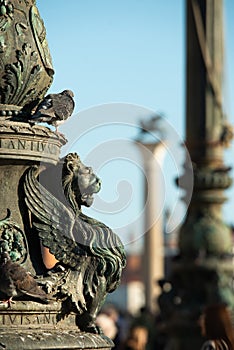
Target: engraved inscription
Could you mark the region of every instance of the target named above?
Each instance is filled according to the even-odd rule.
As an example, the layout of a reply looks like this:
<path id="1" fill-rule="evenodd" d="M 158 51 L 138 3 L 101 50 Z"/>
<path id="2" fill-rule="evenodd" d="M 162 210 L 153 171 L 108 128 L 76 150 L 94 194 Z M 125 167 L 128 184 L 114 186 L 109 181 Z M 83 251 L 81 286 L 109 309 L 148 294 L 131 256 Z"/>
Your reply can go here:
<path id="1" fill-rule="evenodd" d="M 26 149 L 26 140 L 18 140 L 18 149 Z"/>
<path id="2" fill-rule="evenodd" d="M 43 314 L 20 314 L 18 313 L 16 314 L 0 313 L 0 326 L 8 326 L 12 325 L 19 326 L 40 325 L 55 325 L 56 323 L 56 315 L 54 314 L 49 313 Z"/>
<path id="3" fill-rule="evenodd" d="M 59 148 L 56 144 L 52 144 L 50 143 L 37 140 L 33 141 L 32 140 L 8 139 L 0 139 L 0 150 L 2 149 L 17 150 L 26 150 L 35 152 L 48 154 L 55 155 L 59 153 Z"/>
<path id="4" fill-rule="evenodd" d="M 8 147 L 6 148 L 12 149 L 16 149 L 16 145 L 14 141 L 13 140 L 9 140 Z"/>

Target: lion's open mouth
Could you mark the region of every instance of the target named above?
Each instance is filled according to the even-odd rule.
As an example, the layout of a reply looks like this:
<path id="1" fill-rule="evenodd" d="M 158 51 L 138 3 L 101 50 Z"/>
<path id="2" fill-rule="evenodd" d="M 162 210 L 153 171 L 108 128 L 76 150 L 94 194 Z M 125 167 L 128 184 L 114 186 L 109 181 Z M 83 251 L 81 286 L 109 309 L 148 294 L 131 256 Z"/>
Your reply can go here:
<path id="1" fill-rule="evenodd" d="M 82 200 L 85 201 L 90 198 L 93 198 L 93 194 L 83 193 L 81 197 Z"/>
<path id="2" fill-rule="evenodd" d="M 93 194 L 91 194 L 83 193 L 81 197 L 81 200 L 84 206 L 85 205 L 86 207 L 90 207 L 93 204 L 94 198 Z"/>
<path id="3" fill-rule="evenodd" d="M 100 179 L 99 179 L 95 177 L 88 187 L 83 190 L 82 193 L 81 198 L 83 202 L 90 203 L 92 204 L 93 200 L 93 194 L 97 193 L 99 192 L 101 187 L 101 183 Z"/>

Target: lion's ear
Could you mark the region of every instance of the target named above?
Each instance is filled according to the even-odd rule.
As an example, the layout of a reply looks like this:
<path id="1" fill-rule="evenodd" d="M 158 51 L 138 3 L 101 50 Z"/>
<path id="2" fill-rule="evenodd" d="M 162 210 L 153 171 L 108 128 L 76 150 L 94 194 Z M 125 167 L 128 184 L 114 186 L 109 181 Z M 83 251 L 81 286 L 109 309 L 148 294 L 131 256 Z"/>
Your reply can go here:
<path id="1" fill-rule="evenodd" d="M 68 169 L 68 170 L 73 171 L 74 171 L 75 168 L 78 168 L 78 165 L 80 161 L 79 155 L 78 157 L 77 153 L 69 153 L 65 158 L 65 163 Z"/>
<path id="2" fill-rule="evenodd" d="M 71 171 L 73 171 L 74 167 L 74 163 L 72 161 L 68 161 L 70 162 L 66 162 L 68 163 L 66 164 L 68 169 Z"/>

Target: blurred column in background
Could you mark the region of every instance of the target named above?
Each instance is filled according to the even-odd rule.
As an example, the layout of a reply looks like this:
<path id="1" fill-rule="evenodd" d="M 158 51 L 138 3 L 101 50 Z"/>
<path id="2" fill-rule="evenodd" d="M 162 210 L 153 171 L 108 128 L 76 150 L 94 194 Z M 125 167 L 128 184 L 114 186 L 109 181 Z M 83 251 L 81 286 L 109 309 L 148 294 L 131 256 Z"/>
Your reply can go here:
<path id="1" fill-rule="evenodd" d="M 233 269 L 231 252 L 232 246 L 231 230 L 222 220 L 222 204 L 226 201 L 223 191 L 231 185 L 231 180 L 228 173 L 230 169 L 223 164 L 223 150 L 229 143 L 232 136 L 231 127 L 225 122 L 222 100 L 223 66 L 224 43 L 223 36 L 223 0 L 186 0 L 187 20 L 186 24 L 187 34 L 187 67 L 186 122 L 186 144 L 192 161 L 194 173 L 194 186 L 192 198 L 185 221 L 180 230 L 179 243 L 179 254 L 173 265 L 172 274 L 170 280 L 172 289 L 161 294 L 162 316 L 167 326 L 167 330 L 170 340 L 169 349 L 174 350 L 200 349 L 203 341 L 199 324 L 199 318 L 206 305 L 226 303 L 230 308 L 234 308 L 234 300 L 232 286 L 232 279 Z M 179 180 L 181 188 L 185 182 L 186 168 L 185 173 Z"/>
<path id="2" fill-rule="evenodd" d="M 157 298 L 160 292 L 157 282 L 160 279 L 164 277 L 164 213 L 165 185 L 163 175 L 163 164 L 166 152 L 165 144 L 163 140 L 162 133 L 157 125 L 161 118 L 162 117 L 157 116 L 147 121 L 141 122 L 141 133 L 137 142 L 137 144 L 142 156 L 145 175 L 145 197 L 144 201 L 145 205 L 144 209 L 145 217 L 145 221 L 143 257 L 143 273 L 145 289 L 145 305 L 147 309 L 153 312 L 157 311 Z M 160 137 L 156 139 L 154 133 L 156 131 L 160 133 Z M 155 142 L 151 142 L 153 138 Z"/>

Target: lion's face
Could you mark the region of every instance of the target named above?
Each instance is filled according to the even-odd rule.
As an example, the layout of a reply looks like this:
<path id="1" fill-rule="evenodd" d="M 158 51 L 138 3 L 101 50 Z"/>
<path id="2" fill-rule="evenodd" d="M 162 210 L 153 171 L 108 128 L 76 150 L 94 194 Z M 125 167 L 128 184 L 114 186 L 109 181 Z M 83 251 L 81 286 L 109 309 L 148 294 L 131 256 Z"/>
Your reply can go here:
<path id="1" fill-rule="evenodd" d="M 80 195 L 81 205 L 84 205 L 88 207 L 92 205 L 94 198 L 93 199 L 93 194 L 99 192 L 101 187 L 101 181 L 93 172 L 92 168 L 86 166 L 81 162 L 80 162 L 77 176 Z"/>

